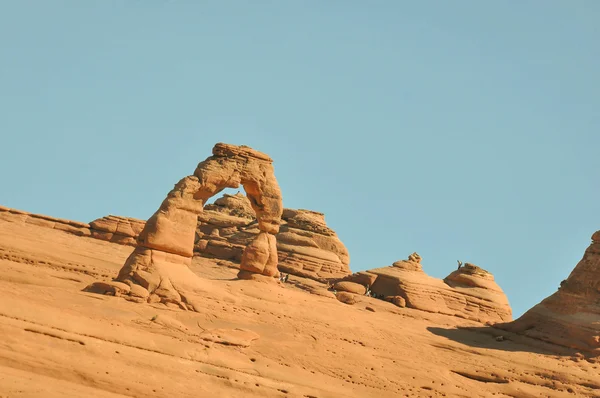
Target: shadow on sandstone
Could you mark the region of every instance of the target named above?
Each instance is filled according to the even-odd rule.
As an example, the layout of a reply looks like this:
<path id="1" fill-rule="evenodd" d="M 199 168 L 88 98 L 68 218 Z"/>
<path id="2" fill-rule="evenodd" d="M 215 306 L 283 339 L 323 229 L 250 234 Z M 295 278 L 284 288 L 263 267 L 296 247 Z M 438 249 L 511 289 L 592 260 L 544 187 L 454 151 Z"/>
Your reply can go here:
<path id="1" fill-rule="evenodd" d="M 573 349 L 568 348 L 544 342 L 539 340 L 498 329 L 491 326 L 484 326 L 480 327 L 460 327 L 454 328 L 428 327 L 427 330 L 433 334 L 470 347 L 497 350 L 511 352 L 529 352 L 544 355 L 570 357 L 577 356 L 578 351 Z"/>

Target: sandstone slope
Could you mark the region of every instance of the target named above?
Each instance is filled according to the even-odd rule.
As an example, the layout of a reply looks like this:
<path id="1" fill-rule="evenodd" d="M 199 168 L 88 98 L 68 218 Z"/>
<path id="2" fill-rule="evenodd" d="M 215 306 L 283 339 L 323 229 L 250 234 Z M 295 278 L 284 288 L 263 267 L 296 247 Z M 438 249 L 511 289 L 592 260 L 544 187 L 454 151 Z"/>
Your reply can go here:
<path id="1" fill-rule="evenodd" d="M 573 270 L 567 279 L 562 282 L 557 292 L 548 297 L 511 323 L 496 325 L 497 327 L 519 333 L 556 344 L 577 349 L 600 356 L 600 230 L 592 235 L 592 242 L 585 252 L 583 257 Z"/>
<path id="2" fill-rule="evenodd" d="M 544 343 L 459 318 L 400 307 L 372 297 L 353 295 L 357 302 L 351 306 L 338 302 L 325 286 L 313 280 L 292 276 L 286 284 L 270 284 L 236 279 L 237 270 L 220 266 L 212 259 L 195 257 L 189 269 L 211 289 L 198 303 L 197 313 L 158 303 L 137 304 L 116 297 L 88 293 L 81 290 L 95 280 L 109 283 L 132 251 L 132 247 L 68 233 L 53 227 L 10 216 L 0 219 L 0 397 L 28 397 L 292 397 L 296 398 L 361 397 L 551 397 L 595 397 L 600 388 L 600 365 Z"/>

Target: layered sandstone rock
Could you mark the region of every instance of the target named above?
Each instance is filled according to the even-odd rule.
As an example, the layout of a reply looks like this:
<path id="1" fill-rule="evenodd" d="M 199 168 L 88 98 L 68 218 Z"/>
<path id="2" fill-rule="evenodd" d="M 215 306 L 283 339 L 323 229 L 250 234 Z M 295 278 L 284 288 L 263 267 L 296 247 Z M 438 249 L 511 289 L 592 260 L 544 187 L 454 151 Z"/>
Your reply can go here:
<path id="1" fill-rule="evenodd" d="M 347 292 L 359 295 L 364 295 L 367 291 L 365 286 L 359 283 L 348 281 L 341 281 L 336 283 L 335 283 L 333 287 L 335 291 Z"/>
<path id="2" fill-rule="evenodd" d="M 284 272 L 315 279 L 338 278 L 350 274 L 348 251 L 332 229 L 327 226 L 322 213 L 306 210 L 284 209 L 279 232 L 276 236 L 276 244 L 279 260 L 279 269 Z M 234 195 L 225 195 L 214 203 L 205 207 L 204 213 L 200 215 L 194 251 L 203 256 L 229 260 L 237 262 L 241 261 L 243 248 L 251 242 L 259 232 L 249 200 L 242 193 Z"/>
<path id="3" fill-rule="evenodd" d="M 313 279 L 320 280 L 339 278 L 350 274 L 348 251 L 332 229 L 328 227 L 322 213 L 306 210 L 283 209 L 279 233 L 275 235 L 279 262 L 279 269 L 284 272 Z M 194 247 L 195 254 L 205 257 L 241 262 L 244 250 L 260 232 L 250 201 L 246 196 L 239 192 L 234 195 L 225 194 L 212 204 L 207 204 L 199 215 Z M 137 219 L 112 216 L 108 216 L 91 222 L 93 237 L 123 244 L 129 244 L 137 238 L 137 232 L 142 230 L 145 222 Z M 119 231 L 130 231 L 134 234 L 123 234 Z"/>
<path id="4" fill-rule="evenodd" d="M 373 269 L 357 273 L 343 279 L 345 281 L 354 282 L 370 288 L 372 295 L 390 301 L 399 306 L 430 312 L 455 316 L 483 323 L 490 322 L 507 321 L 511 319 L 512 312 L 505 294 L 495 282 L 492 274 L 478 267 L 468 263 L 452 273 L 443 280 L 431 277 L 424 272 L 420 263 L 421 257 L 414 252 L 407 260 L 396 261 L 392 266 Z M 337 283 L 336 288 L 342 287 Z"/>
<path id="5" fill-rule="evenodd" d="M 184 308 L 195 309 L 188 295 L 202 284 L 189 268 L 194 249 L 198 220 L 208 199 L 226 188 L 237 188 L 242 184 L 256 216 L 258 233 L 242 253 L 239 277 L 244 278 L 253 273 L 275 278 L 279 275 L 275 235 L 279 230 L 283 210 L 281 194 L 274 172 L 271 157 L 245 146 L 237 146 L 220 143 L 213 148 L 213 156 L 198 164 L 194 174 L 181 179 L 169 193 L 158 209 L 146 223 L 137 238 L 137 246 L 127 260 L 116 279 L 131 286 L 130 297 L 136 290 L 145 289 L 136 294 L 136 298 L 150 302 L 172 303 Z M 102 287 L 93 283 L 86 289 L 102 293 Z"/>
<path id="6" fill-rule="evenodd" d="M 327 226 L 323 213 L 302 209 L 296 210 L 286 209 L 283 214 L 283 223 L 278 238 L 278 248 L 280 255 L 280 269 L 293 274 L 321 280 L 335 278 L 350 274 L 350 259 L 348 251 L 335 232 Z"/>
<path id="7" fill-rule="evenodd" d="M 132 218 L 109 215 L 96 220 L 95 220 L 90 223 L 90 228 L 91 236 L 95 238 L 121 244 L 135 246 L 137 237 L 143 229 L 145 225 L 144 221 Z"/>
<path id="8" fill-rule="evenodd" d="M 19 223 L 26 223 L 63 231 L 74 234 L 78 236 L 91 236 L 90 224 L 69 220 L 63 219 L 37 214 L 27 212 L 2 206 L 0 206 L 0 220 Z"/>
<path id="9" fill-rule="evenodd" d="M 557 292 L 548 297 L 513 322 L 495 325 L 496 327 L 525 335 L 552 343 L 588 352 L 595 356 L 600 355 L 600 230 L 592 235 L 592 242 L 585 252 L 583 257 L 573 270 L 567 279 L 562 282 Z"/>

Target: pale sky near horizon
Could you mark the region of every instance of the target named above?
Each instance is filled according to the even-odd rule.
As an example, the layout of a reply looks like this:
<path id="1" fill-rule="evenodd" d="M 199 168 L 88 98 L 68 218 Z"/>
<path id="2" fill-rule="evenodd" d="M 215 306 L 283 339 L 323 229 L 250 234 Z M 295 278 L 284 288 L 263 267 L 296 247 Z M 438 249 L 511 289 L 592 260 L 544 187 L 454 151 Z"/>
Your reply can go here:
<path id="1" fill-rule="evenodd" d="M 456 260 L 475 263 L 493 273 L 517 316 L 555 291 L 581 258 L 593 232 L 600 229 L 600 1 L 406 1 L 398 0 L 244 1 L 110 0 L 64 1 L 0 0 L 0 205 L 86 222 L 110 213 L 147 219 L 179 178 L 192 173 L 198 162 L 208 157 L 215 142 L 249 145 L 272 156 L 286 207 L 320 210 L 350 251 L 352 271 L 385 266 L 416 251 L 422 255 L 425 272 L 441 279 L 457 268 Z"/>

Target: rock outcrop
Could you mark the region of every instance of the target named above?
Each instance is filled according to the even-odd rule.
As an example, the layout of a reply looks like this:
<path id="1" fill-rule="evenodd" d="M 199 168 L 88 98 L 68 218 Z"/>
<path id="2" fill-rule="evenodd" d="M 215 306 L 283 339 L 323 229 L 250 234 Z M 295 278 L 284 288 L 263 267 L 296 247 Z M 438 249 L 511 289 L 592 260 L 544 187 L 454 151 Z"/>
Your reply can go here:
<path id="1" fill-rule="evenodd" d="M 308 210 L 283 209 L 279 233 L 276 234 L 280 271 L 324 282 L 350 275 L 348 251 L 332 229 L 328 227 L 322 213 Z M 194 246 L 194 255 L 231 261 L 240 264 L 244 249 L 260 233 L 254 211 L 246 195 L 239 193 L 235 195 L 225 194 L 213 203 L 205 205 L 204 210 L 199 216 Z M 30 223 L 40 226 L 59 230 L 79 236 L 83 236 L 135 247 L 137 238 L 147 222 L 139 219 L 110 215 L 85 223 L 46 216 L 0 206 L 0 220 Z"/>
<path id="2" fill-rule="evenodd" d="M 302 276 L 318 279 L 329 279 L 350 274 L 349 262 L 350 258 L 347 249 L 337 236 L 335 232 L 326 225 L 323 213 L 301 209 L 297 210 L 287 209 L 283 215 L 283 219 L 286 223 L 281 229 L 278 239 L 278 248 L 281 254 L 280 267 L 283 271 Z"/>
<path id="3" fill-rule="evenodd" d="M 201 283 L 189 268 L 193 254 L 198 220 L 208 199 L 224 189 L 243 186 L 257 219 L 258 233 L 243 251 L 238 278 L 251 278 L 253 274 L 274 277 L 279 276 L 277 249 L 275 236 L 279 231 L 283 209 L 280 189 L 274 174 L 271 157 L 245 146 L 237 146 L 220 143 L 213 148 L 213 156 L 198 164 L 194 174 L 181 179 L 169 193 L 159 208 L 145 224 L 137 239 L 137 245 L 118 274 L 116 281 L 128 284 L 131 288 L 129 295 L 134 296 L 133 286 L 141 292 L 135 294 L 135 298 L 141 301 L 171 303 L 186 309 L 195 309 L 189 295 Z M 102 293 L 102 287 L 97 284 L 92 284 L 86 289 Z"/>
<path id="4" fill-rule="evenodd" d="M 338 278 L 350 274 L 348 251 L 332 229 L 327 226 L 322 213 L 306 210 L 284 209 L 279 232 L 276 236 L 280 271 L 319 280 Z M 243 248 L 260 232 L 249 201 L 242 193 L 234 195 L 225 195 L 206 207 L 204 212 L 199 217 L 199 222 L 195 245 L 195 252 L 203 256 L 229 260 L 237 262 L 241 261 Z"/>
<path id="5" fill-rule="evenodd" d="M 91 236 L 90 224 L 69 220 L 63 219 L 37 214 L 27 212 L 2 206 L 0 206 L 0 220 L 19 223 L 27 223 L 40 226 L 47 228 L 59 230 L 77 235 L 78 236 Z"/>
<path id="6" fill-rule="evenodd" d="M 90 224 L 32 213 L 0 206 L 0 220 L 21 223 L 28 223 L 47 228 L 59 230 L 79 236 L 90 237 L 125 245 L 135 246 L 137 237 L 145 225 L 145 221 L 131 218 L 110 215 L 93 221 Z"/>
<path id="7" fill-rule="evenodd" d="M 494 325 L 496 327 L 521 334 L 555 344 L 584 351 L 595 356 L 600 356 L 600 230 L 593 234 L 591 244 L 584 253 L 583 257 L 573 270 L 567 279 L 562 282 L 557 292 L 548 297 L 513 322 Z"/>
<path id="8" fill-rule="evenodd" d="M 280 271 L 321 281 L 343 277 L 350 274 L 348 251 L 332 229 L 328 227 L 322 213 L 306 210 L 283 209 L 279 233 L 276 236 Z M 205 205 L 204 210 L 199 216 L 194 246 L 195 255 L 241 263 L 244 250 L 260 232 L 254 211 L 247 197 L 239 192 L 234 195 L 225 194 L 213 203 Z M 143 220 L 113 216 L 112 215 L 90 222 L 93 237 L 123 244 L 135 244 L 135 240 L 145 224 Z"/>
<path id="9" fill-rule="evenodd" d="M 134 218 L 123 217 L 111 215 L 109 215 L 96 220 L 95 220 L 90 223 L 90 231 L 91 237 L 125 245 L 135 246 L 137 238 L 145 226 L 145 222 Z"/>
<path id="10" fill-rule="evenodd" d="M 490 322 L 505 322 L 511 320 L 512 311 L 505 295 L 501 288 L 497 285 L 492 274 L 479 267 L 468 263 L 452 273 L 443 280 L 431 277 L 424 272 L 420 263 L 421 257 L 416 253 L 412 253 L 407 260 L 396 261 L 392 266 L 373 269 L 356 273 L 343 279 L 342 283 L 336 283 L 335 288 L 350 292 L 356 292 L 356 286 L 351 284 L 351 289 L 345 289 L 343 282 L 353 282 L 370 288 L 371 294 L 375 297 L 382 298 L 399 306 L 411 308 L 434 313 L 438 313 L 455 316 L 483 323 Z"/>

